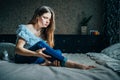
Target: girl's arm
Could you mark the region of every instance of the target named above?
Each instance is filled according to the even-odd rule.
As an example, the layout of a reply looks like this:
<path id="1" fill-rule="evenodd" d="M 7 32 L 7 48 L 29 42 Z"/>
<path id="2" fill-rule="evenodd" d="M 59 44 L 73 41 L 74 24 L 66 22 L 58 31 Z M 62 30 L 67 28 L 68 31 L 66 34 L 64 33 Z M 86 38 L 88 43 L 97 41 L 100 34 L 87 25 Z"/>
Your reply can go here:
<path id="1" fill-rule="evenodd" d="M 16 42 L 16 46 L 15 50 L 16 54 L 22 55 L 25 56 L 33 56 L 46 58 L 50 58 L 51 56 L 45 54 L 42 52 L 46 49 L 44 48 L 34 51 L 32 51 L 28 49 L 24 48 L 24 46 L 26 42 L 24 39 L 20 38 L 19 37 L 17 44 Z"/>

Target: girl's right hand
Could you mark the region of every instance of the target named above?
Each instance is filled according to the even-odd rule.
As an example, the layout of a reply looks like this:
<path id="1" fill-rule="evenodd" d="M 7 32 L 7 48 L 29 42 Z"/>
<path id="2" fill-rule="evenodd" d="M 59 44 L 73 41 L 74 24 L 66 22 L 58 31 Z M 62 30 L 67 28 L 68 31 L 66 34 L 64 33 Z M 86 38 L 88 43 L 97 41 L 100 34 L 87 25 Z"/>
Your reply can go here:
<path id="1" fill-rule="evenodd" d="M 45 63 L 41 65 L 43 65 L 50 66 L 51 64 L 51 63 L 48 59 L 52 57 L 48 55 L 47 55 L 44 53 L 42 52 L 47 48 L 41 48 L 43 49 L 39 49 L 35 51 L 39 54 L 36 54 L 40 57 L 44 58 L 45 62 Z"/>
<path id="2" fill-rule="evenodd" d="M 39 53 L 37 55 L 40 57 L 47 59 L 52 57 L 48 55 L 47 55 L 44 53 L 42 52 L 47 48 L 44 48 L 36 50 L 36 53 Z"/>

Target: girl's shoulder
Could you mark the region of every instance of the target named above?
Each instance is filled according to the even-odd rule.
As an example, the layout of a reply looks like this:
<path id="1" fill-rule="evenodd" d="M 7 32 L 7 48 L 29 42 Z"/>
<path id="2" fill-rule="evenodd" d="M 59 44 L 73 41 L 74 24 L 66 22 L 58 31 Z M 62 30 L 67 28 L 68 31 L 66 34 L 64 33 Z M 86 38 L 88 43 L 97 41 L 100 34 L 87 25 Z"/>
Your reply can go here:
<path id="1" fill-rule="evenodd" d="M 25 24 L 20 24 L 19 23 L 18 28 L 24 28 L 28 26 Z"/>
<path id="2" fill-rule="evenodd" d="M 18 25 L 18 27 L 16 31 L 18 33 L 22 33 L 20 32 L 25 33 L 27 34 L 30 33 L 28 28 L 27 25 L 23 24 L 19 24 L 21 25 Z"/>
<path id="3" fill-rule="evenodd" d="M 22 24 L 18 25 L 18 30 L 24 30 L 29 32 L 30 28 L 30 25 L 28 24 Z"/>
<path id="4" fill-rule="evenodd" d="M 20 24 L 19 27 L 20 28 L 31 30 L 31 26 L 33 25 L 30 24 Z"/>

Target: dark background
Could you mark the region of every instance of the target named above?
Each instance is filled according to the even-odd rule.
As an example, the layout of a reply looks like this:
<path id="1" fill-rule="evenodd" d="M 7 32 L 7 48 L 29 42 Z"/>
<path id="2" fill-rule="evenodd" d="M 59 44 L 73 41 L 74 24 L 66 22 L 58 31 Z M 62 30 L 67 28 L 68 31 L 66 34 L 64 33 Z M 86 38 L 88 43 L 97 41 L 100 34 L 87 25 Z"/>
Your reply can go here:
<path id="1" fill-rule="evenodd" d="M 89 23 L 87 27 L 88 29 L 87 31 L 89 36 L 90 29 L 91 30 L 98 30 L 100 33 L 100 35 L 104 35 L 107 39 L 109 44 L 113 44 L 119 42 L 120 42 L 120 20 L 120 4 L 119 0 L 0 0 L 0 34 L 15 34 L 16 28 L 17 28 L 19 24 L 26 24 L 31 18 L 35 9 L 40 6 L 44 5 L 52 7 L 54 9 L 56 16 L 56 27 L 55 34 L 74 34 L 81 35 L 80 31 L 81 27 L 79 24 L 83 17 L 93 15 L 93 16 Z"/>

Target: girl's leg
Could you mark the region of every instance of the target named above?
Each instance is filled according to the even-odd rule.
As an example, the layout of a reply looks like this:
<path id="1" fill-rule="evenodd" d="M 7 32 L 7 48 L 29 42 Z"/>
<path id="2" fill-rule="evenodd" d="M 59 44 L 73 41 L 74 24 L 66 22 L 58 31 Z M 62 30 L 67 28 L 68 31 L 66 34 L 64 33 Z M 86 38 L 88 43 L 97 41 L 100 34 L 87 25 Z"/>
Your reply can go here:
<path id="1" fill-rule="evenodd" d="M 42 48 L 46 48 L 47 49 L 43 52 L 46 54 L 52 56 L 52 59 L 49 61 L 53 61 L 52 62 L 56 60 L 60 61 L 61 62 L 61 66 L 64 66 L 66 61 L 68 60 L 63 56 L 62 57 L 62 52 L 59 50 L 60 51 L 56 50 L 55 50 L 48 45 L 45 41 L 39 41 L 39 42 L 35 44 L 35 45 L 30 48 L 29 49 L 34 51 Z"/>
<path id="2" fill-rule="evenodd" d="M 45 62 L 46 61 L 42 58 L 38 57 L 34 57 L 24 56 L 17 54 L 15 54 L 15 63 L 27 63 L 32 64 L 30 63 L 40 64 Z"/>
<path id="3" fill-rule="evenodd" d="M 86 69 L 94 68 L 94 66 L 84 66 L 86 65 L 79 64 L 75 62 L 68 60 L 63 56 L 62 55 L 61 51 L 57 51 L 50 47 L 47 43 L 43 41 L 40 41 L 30 49 L 35 50 L 43 48 L 47 48 L 46 49 L 44 52 L 44 53 L 53 57 L 53 61 L 57 60 L 60 61 L 62 67 L 63 66 L 71 68 Z"/>

